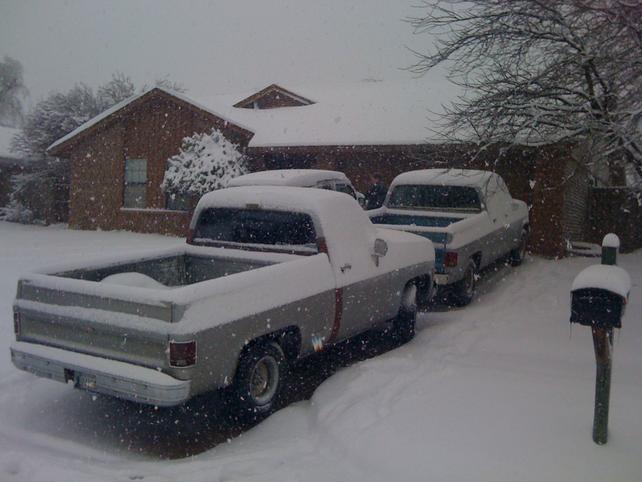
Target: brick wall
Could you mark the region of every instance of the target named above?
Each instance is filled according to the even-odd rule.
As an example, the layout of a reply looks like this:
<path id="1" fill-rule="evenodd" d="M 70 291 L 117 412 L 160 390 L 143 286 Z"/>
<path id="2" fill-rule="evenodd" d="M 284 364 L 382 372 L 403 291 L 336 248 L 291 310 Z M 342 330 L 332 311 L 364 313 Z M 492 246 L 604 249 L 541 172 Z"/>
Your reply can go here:
<path id="1" fill-rule="evenodd" d="M 626 188 L 591 188 L 588 197 L 588 230 L 587 237 L 590 242 L 601 244 L 603 237 L 609 233 L 616 233 L 620 239 L 622 252 L 629 252 L 642 247 L 642 192 Z"/>
<path id="2" fill-rule="evenodd" d="M 72 149 L 70 157 L 72 165 L 70 204 L 70 226 L 81 229 L 119 229 L 185 236 L 190 213 L 165 210 L 165 197 L 160 187 L 166 168 L 166 159 L 179 152 L 183 138 L 198 132 L 208 131 L 215 126 L 235 142 L 240 141 L 236 132 L 228 128 L 224 121 L 202 114 L 164 97 L 149 101 L 124 117 L 116 120 L 85 139 Z M 126 158 L 142 158 L 147 160 L 147 209 L 123 209 L 124 174 Z"/>
<path id="3" fill-rule="evenodd" d="M 564 256 L 565 250 L 563 210 L 565 194 L 564 170 L 571 151 L 566 145 L 552 148 L 496 147 L 474 156 L 475 149 L 469 145 L 445 145 L 334 146 L 291 147 L 281 148 L 249 148 L 252 159 L 253 170 L 272 169 L 282 167 L 309 167 L 342 171 L 350 178 L 358 190 L 365 193 L 369 186 L 369 175 L 378 171 L 388 185 L 397 174 L 417 169 L 449 167 L 493 170 L 503 177 L 513 197 L 526 202 L 530 210 L 531 231 L 530 248 L 534 253 L 550 257 Z M 275 166 L 271 160 L 276 156 L 282 159 L 282 166 Z M 306 159 L 305 165 L 297 166 L 297 160 Z"/>

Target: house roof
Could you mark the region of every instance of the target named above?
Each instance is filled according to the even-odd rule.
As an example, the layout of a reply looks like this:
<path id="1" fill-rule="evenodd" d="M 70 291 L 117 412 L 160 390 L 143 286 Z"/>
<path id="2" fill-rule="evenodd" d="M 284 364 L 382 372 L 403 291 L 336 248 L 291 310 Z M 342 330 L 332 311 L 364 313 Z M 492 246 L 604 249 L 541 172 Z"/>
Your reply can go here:
<path id="1" fill-rule="evenodd" d="M 223 96 L 201 97 L 200 102 L 207 106 L 215 106 L 219 112 L 250 128 L 256 134 L 249 143 L 250 147 L 322 146 L 383 145 L 403 145 L 422 144 L 426 142 L 444 142 L 443 138 L 436 133 L 438 114 L 444 111 L 442 105 L 457 97 L 457 88 L 438 79 L 433 84 L 425 79 L 412 80 L 401 82 L 363 82 L 330 86 L 308 86 L 292 90 L 307 98 L 313 98 L 316 102 L 311 105 L 273 109 L 246 109 L 236 108 Z"/>
<path id="2" fill-rule="evenodd" d="M 235 107 L 238 96 L 224 95 L 193 97 L 156 87 L 125 100 L 85 123 L 50 146 L 47 150 L 54 154 L 73 142 L 77 136 L 85 133 L 113 115 L 142 101 L 148 96 L 155 92 L 170 96 L 186 104 L 224 120 L 253 136 L 249 142 L 249 147 L 265 148 L 299 146 L 410 145 L 445 141 L 436 133 L 438 113 L 443 112 L 442 104 L 456 97 L 456 88 L 438 78 L 433 84 L 424 78 L 399 82 L 366 82 L 329 86 L 296 88 L 297 96 L 306 99 L 315 99 L 315 104 L 267 109 L 251 109 Z M 264 89 L 243 100 L 260 94 Z"/>
<path id="3" fill-rule="evenodd" d="M 315 102 L 311 100 L 296 94 L 295 93 L 276 84 L 271 84 L 265 88 L 241 100 L 233 105 L 233 107 L 240 108 L 252 108 L 256 102 L 270 94 L 275 93 L 286 97 L 300 105 L 309 105 Z"/>
<path id="4" fill-rule="evenodd" d="M 54 142 L 47 148 L 47 152 L 55 155 L 65 149 L 65 147 L 81 135 L 84 135 L 100 124 L 116 114 L 131 108 L 135 105 L 143 102 L 154 95 L 164 95 L 178 100 L 187 105 L 211 115 L 219 118 L 251 135 L 252 131 L 226 117 L 203 105 L 179 93 L 160 87 L 153 87 L 124 100 L 84 123 L 68 134 Z"/>
<path id="5" fill-rule="evenodd" d="M 247 174 L 234 178 L 228 183 L 228 187 L 267 185 L 278 186 L 310 187 L 321 181 L 330 180 L 340 180 L 348 182 L 346 175 L 341 172 L 328 170 L 308 169 L 282 169 L 280 170 L 261 171 Z"/>

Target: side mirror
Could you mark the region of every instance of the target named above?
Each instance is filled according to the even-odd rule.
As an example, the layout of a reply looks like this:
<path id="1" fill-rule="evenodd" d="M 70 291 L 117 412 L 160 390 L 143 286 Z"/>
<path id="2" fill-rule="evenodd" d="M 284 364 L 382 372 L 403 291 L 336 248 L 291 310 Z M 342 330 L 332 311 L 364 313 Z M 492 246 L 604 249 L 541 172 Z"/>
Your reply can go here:
<path id="1" fill-rule="evenodd" d="M 379 259 L 387 254 L 388 250 L 388 246 L 386 241 L 377 237 L 374 242 L 372 253 L 371 253 L 375 261 L 376 266 L 380 265 L 379 264 Z"/>

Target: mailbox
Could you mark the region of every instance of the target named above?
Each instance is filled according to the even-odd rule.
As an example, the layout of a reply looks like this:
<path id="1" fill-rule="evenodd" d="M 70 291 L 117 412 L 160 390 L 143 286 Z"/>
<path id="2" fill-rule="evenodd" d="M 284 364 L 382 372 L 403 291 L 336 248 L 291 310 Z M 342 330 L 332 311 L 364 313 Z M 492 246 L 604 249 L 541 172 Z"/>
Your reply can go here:
<path id="1" fill-rule="evenodd" d="M 571 311 L 570 323 L 606 328 L 621 328 L 621 320 L 624 313 L 631 285 L 630 277 L 627 272 L 618 266 L 608 265 L 594 265 L 582 271 L 575 279 L 572 286 Z"/>
<path id="2" fill-rule="evenodd" d="M 620 295 L 600 288 L 586 288 L 572 291 L 571 314 L 570 323 L 577 323 L 587 326 L 597 326 L 605 328 L 621 328 L 621 320 L 625 310 L 626 303 L 626 299 Z"/>

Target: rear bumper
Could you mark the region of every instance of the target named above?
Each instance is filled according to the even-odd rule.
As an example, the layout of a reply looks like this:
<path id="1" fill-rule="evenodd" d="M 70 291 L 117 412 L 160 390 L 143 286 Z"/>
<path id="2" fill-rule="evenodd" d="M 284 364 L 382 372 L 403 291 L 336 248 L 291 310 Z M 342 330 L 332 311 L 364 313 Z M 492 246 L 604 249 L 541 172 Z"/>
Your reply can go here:
<path id="1" fill-rule="evenodd" d="M 178 380 L 166 374 L 153 369 L 122 362 L 32 343 L 14 342 L 11 346 L 11 356 L 13 364 L 18 368 L 41 377 L 72 384 L 76 388 L 112 396 L 123 399 L 156 406 L 174 406 L 185 402 L 190 396 L 190 381 Z"/>

